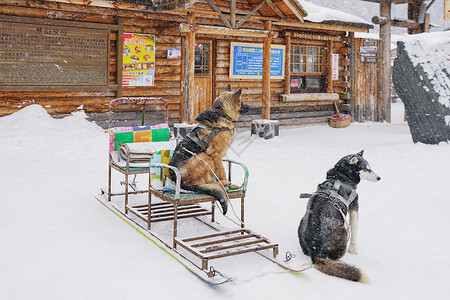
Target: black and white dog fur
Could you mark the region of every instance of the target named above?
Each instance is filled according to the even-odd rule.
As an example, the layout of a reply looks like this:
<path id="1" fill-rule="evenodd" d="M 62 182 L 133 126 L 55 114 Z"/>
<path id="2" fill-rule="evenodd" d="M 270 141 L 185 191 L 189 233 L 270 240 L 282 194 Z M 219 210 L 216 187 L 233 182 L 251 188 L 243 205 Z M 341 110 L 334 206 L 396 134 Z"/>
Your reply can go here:
<path id="1" fill-rule="evenodd" d="M 357 255 L 358 207 L 358 196 L 356 192 L 357 185 L 362 178 L 374 182 L 378 182 L 381 178 L 372 171 L 368 163 L 363 157 L 363 151 L 356 154 L 348 155 L 339 160 L 337 164 L 327 172 L 326 181 L 318 185 L 317 191 L 310 196 L 306 212 L 300 223 L 298 230 L 299 242 L 304 253 L 311 257 L 314 267 L 325 274 L 355 281 L 363 282 L 367 281 L 360 269 L 342 262 L 338 261 L 346 252 L 350 232 L 350 241 L 348 251 Z M 347 226 L 346 216 L 349 212 L 350 218 L 349 226 Z"/>

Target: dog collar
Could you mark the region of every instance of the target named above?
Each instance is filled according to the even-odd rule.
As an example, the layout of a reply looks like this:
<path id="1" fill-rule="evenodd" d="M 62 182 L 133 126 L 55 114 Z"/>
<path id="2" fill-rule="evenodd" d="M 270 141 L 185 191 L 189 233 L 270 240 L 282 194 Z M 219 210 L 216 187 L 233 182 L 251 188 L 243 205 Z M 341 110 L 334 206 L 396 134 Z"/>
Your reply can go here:
<path id="1" fill-rule="evenodd" d="M 223 110 L 224 109 L 218 109 L 220 108 L 216 109 L 215 109 L 219 114 L 222 117 L 231 122 L 234 122 L 234 120 L 226 114 Z"/>

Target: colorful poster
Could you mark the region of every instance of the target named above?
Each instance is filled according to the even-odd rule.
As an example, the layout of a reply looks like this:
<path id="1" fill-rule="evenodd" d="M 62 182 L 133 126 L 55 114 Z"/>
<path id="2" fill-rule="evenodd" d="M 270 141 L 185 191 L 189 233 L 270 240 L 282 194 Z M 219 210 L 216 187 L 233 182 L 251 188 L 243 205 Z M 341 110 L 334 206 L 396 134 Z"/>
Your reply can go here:
<path id="1" fill-rule="evenodd" d="M 263 48 L 263 44 L 255 44 L 231 42 L 230 59 L 230 78 L 253 79 L 258 79 L 262 78 Z M 271 58 L 270 77 L 273 79 L 284 79 L 284 67 L 285 45 L 271 45 Z"/>
<path id="2" fill-rule="evenodd" d="M 155 68 L 155 35 L 124 33 L 123 36 L 123 60 L 122 83 L 123 86 L 154 86 Z"/>

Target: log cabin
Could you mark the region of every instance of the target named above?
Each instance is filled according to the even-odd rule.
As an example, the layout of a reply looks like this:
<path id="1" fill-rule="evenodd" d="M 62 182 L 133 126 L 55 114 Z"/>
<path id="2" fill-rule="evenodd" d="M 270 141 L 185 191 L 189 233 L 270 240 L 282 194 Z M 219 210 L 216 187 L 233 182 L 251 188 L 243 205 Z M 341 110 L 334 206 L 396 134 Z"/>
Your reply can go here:
<path id="1" fill-rule="evenodd" d="M 112 99 L 123 97 L 163 97 L 168 103 L 170 125 L 181 122 L 194 123 L 197 115 L 212 106 L 213 100 L 230 82 L 233 89 L 242 88 L 244 101 L 251 106 L 250 114 L 241 117 L 239 125 L 246 128 L 254 118 L 279 120 L 280 125 L 302 125 L 326 123 L 335 112 L 335 101 L 342 103 L 349 114 L 352 110 L 352 70 L 351 55 L 355 32 L 369 32 L 370 24 L 331 20 L 316 22 L 305 20 L 308 13 L 297 0 L 122 0 L 118 1 L 100 0 L 2 0 L 0 6 L 0 116 L 9 115 L 28 105 L 35 104 L 42 105 L 52 116 L 61 117 L 79 110 L 84 110 L 88 117 L 103 127 L 107 126 L 108 105 Z M 164 117 L 164 105 L 154 103 L 149 108 L 151 122 L 160 122 Z M 140 119 L 140 113 L 133 107 L 131 111 L 122 110 L 124 120 Z"/>

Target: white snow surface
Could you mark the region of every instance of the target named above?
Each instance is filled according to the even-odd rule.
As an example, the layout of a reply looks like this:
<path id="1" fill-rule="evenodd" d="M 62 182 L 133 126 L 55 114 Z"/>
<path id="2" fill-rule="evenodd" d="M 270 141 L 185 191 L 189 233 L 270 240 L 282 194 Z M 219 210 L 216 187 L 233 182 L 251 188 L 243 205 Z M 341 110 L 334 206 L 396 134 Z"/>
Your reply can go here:
<path id="1" fill-rule="evenodd" d="M 380 10 L 379 3 L 369 2 L 362 0 L 314 0 L 310 1 L 300 0 L 296 0 L 304 7 L 309 15 L 304 19 L 316 22 L 320 22 L 324 20 L 337 20 L 355 22 L 362 22 L 354 20 L 366 20 L 361 23 L 371 23 L 372 16 L 380 16 Z M 445 21 L 443 17 L 444 11 L 444 0 L 436 0 L 427 11 L 430 15 L 431 31 L 442 31 L 450 28 L 450 21 Z M 391 18 L 403 19 L 407 19 L 407 4 L 391 4 Z M 398 27 L 392 27 L 392 33 L 397 34 L 406 34 L 407 29 Z M 379 26 L 374 24 L 374 29 L 370 32 L 379 32 Z M 426 0 L 425 3 L 430 4 L 432 0 Z"/>
<path id="2" fill-rule="evenodd" d="M 297 0 L 302 6 L 306 11 L 308 15 L 304 19 L 313 22 L 321 22 L 327 20 L 333 20 L 349 22 L 361 23 L 368 24 L 373 24 L 365 19 L 358 17 L 356 13 L 355 15 L 331 8 L 315 4 L 309 1 L 301 0 Z"/>
<path id="3" fill-rule="evenodd" d="M 409 55 L 414 66 L 421 65 L 423 68 L 434 87 L 434 91 L 439 95 L 439 102 L 443 105 L 450 109 L 450 32 L 438 32 L 434 33 L 424 33 L 407 37 L 405 44 L 405 48 Z"/>
<path id="4" fill-rule="evenodd" d="M 328 126 L 318 126 L 281 130 L 280 137 L 269 140 L 250 138 L 248 132 L 240 132 L 228 153 L 229 157 L 244 162 L 251 171 L 246 202 L 246 226 L 280 244 L 281 251 L 291 250 L 300 261 L 309 262 L 309 257 L 302 254 L 297 237 L 297 226 L 305 211 L 307 200 L 298 198 L 300 193 L 314 191 L 329 169 L 344 155 L 365 150 L 364 155 L 381 179 L 379 183 L 361 182 L 358 187 L 360 210 L 358 243 L 359 255 L 346 254 L 342 260 L 360 267 L 370 280 L 370 284 L 355 283 L 325 275 L 312 268 L 299 275 L 291 274 L 255 254 L 249 254 L 217 260 L 222 266 L 220 271 L 233 276 L 234 281 L 217 287 L 207 285 L 109 211 L 93 198 L 107 183 L 107 158 L 108 136 L 99 126 L 86 120 L 83 111 L 62 119 L 52 119 L 41 106 L 31 105 L 12 115 L 0 118 L 1 195 L 0 226 L 0 299 L 278 299 L 446 299 L 450 292 L 449 254 L 450 209 L 448 179 L 450 144 L 433 145 L 413 144 L 406 122 L 402 102 L 392 103 L 392 123 L 354 123 L 344 129 L 335 129 Z M 198 221 L 187 220 L 181 228 L 196 228 Z"/>

